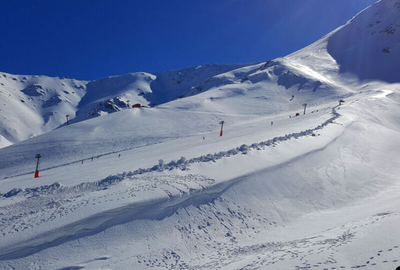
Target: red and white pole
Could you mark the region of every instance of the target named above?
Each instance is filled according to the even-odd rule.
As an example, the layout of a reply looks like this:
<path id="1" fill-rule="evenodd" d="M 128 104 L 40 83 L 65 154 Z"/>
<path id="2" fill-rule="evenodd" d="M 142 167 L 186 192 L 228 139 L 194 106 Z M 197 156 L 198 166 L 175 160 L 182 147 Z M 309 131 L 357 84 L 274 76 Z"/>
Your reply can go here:
<path id="1" fill-rule="evenodd" d="M 36 167 L 35 174 L 34 178 L 38 178 L 39 176 L 38 165 L 39 167 L 39 159 L 42 157 L 40 156 L 42 155 L 38 154 L 34 157 L 37 159 L 37 163 Z"/>
<path id="2" fill-rule="evenodd" d="M 221 127 L 220 136 L 224 135 L 223 134 L 223 127 L 224 121 L 222 121 L 218 122 L 221 124 Z"/>

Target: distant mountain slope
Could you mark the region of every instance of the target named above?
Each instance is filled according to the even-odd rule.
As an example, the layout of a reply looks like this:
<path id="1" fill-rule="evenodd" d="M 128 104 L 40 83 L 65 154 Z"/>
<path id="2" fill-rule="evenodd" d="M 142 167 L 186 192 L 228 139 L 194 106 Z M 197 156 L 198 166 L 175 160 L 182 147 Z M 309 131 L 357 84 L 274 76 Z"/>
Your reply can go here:
<path id="1" fill-rule="evenodd" d="M 0 134 L 0 148 L 13 144 L 44 133 L 66 124 L 68 118 L 70 124 L 91 118 L 123 110 L 136 103 L 146 106 L 151 106 L 164 103 L 177 98 L 184 93 L 216 75 L 244 65 L 215 65 L 211 64 L 154 74 L 139 72 L 105 78 L 95 81 L 80 81 L 69 78 L 52 78 L 45 76 L 14 75 L 5 73 L 0 73 Z"/>
<path id="2" fill-rule="evenodd" d="M 377 80 L 392 83 L 400 82 L 400 77 L 398 73 L 400 69 L 400 0 L 388 0 L 384 1 L 380 1 L 367 8 L 358 14 L 343 26 L 335 30 L 321 39 L 307 47 L 285 58 L 297 65 L 301 65 L 305 66 L 336 81 L 341 81 L 344 85 L 359 81 L 366 81 Z"/>
<path id="3" fill-rule="evenodd" d="M 344 26 L 329 37 L 327 50 L 337 62 L 340 67 L 340 72 L 344 73 L 348 72 L 357 75 L 360 80 L 380 80 L 392 83 L 400 81 L 400 77 L 399 73 L 400 67 L 400 1 L 390 0 L 392 1 L 381 1 L 376 3 L 371 7 L 365 10 L 355 17 Z"/>
<path id="4" fill-rule="evenodd" d="M 66 114 L 72 118 L 75 114 L 79 102 L 86 92 L 86 82 L 67 78 L 52 78 L 45 76 L 31 76 L 13 75 L 5 73 L 0 73 L 0 147 L 4 147 L 14 143 L 16 143 L 52 130 L 66 122 Z"/>

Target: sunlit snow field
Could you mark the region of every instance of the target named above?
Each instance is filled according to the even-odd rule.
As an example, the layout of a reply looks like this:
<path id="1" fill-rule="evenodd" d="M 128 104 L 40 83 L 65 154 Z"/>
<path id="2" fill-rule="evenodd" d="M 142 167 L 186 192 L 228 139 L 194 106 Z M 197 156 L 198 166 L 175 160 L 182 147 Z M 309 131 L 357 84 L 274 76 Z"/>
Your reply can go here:
<path id="1" fill-rule="evenodd" d="M 400 181 L 400 87 L 392 70 L 398 63 L 389 63 L 386 68 L 388 75 L 379 70 L 374 78 L 369 72 L 355 70 L 345 64 L 343 56 L 336 56 L 345 49 L 333 51 L 328 42 L 336 43 L 341 32 L 362 26 L 368 13 L 386 15 L 385 5 L 396 6 L 396 1 L 382 1 L 356 17 L 345 26 L 306 48 L 287 57 L 264 63 L 223 67 L 218 75 L 214 65 L 203 67 L 202 71 L 212 76 L 201 84 L 204 90 L 175 91 L 184 96 L 176 99 L 154 93 L 152 102 L 164 100 L 159 106 L 127 109 L 90 119 L 78 118 L 69 125 L 63 125 L 41 135 L 12 144 L 10 138 L 0 151 L 0 269 L 309 269 L 396 269 L 400 264 Z M 110 97 L 107 84 L 122 85 L 120 95 L 127 91 L 131 100 L 136 92 L 125 89 L 133 76 L 149 94 L 155 76 L 134 74 L 110 78 L 98 83 L 101 91 L 87 95 L 84 106 L 67 108 L 72 111 L 84 111 L 103 97 Z M 40 153 L 39 178 L 34 178 L 35 155 Z M 199 68 L 187 68 L 183 81 L 197 74 Z M 386 16 L 381 26 L 399 18 L 397 13 Z M 387 42 L 396 50 L 398 35 L 388 37 Z M 22 127 L 15 131 L 24 139 L 30 136 Z M 376 55 L 374 62 L 385 62 Z M 25 113 L 17 112 L 13 117 L 20 117 Z M 166 90 L 174 92 L 172 83 Z M 167 81 L 168 75 L 156 83 Z M 224 121 L 222 137 L 220 121 Z M 141 76 L 150 76 L 148 82 Z"/>

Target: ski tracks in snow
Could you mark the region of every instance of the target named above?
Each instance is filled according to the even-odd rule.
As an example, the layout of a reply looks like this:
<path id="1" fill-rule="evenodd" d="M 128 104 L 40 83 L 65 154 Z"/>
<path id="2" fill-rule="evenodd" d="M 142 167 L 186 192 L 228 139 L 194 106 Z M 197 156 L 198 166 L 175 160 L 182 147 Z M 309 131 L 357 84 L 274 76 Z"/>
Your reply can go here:
<path id="1" fill-rule="evenodd" d="M 305 136 L 315 136 L 315 132 L 334 122 L 340 115 L 334 106 L 332 110 L 332 117 L 315 128 L 296 133 L 289 134 L 251 145 L 242 145 L 236 148 L 187 160 L 183 157 L 179 160 L 166 163 L 162 160 L 156 165 L 152 167 L 110 176 L 97 182 L 83 183 L 73 187 L 64 187 L 57 183 L 36 188 L 21 189 L 14 189 L 8 192 L 0 194 L 1 205 L 0 210 L 0 239 L 20 239 L 14 235 L 22 235 L 23 240 L 19 240 L 10 246 L 3 244 L 1 250 L 2 257 L 11 253 L 17 253 L 22 249 L 40 246 L 64 237 L 74 235 L 81 231 L 97 229 L 105 223 L 129 212 L 134 220 L 135 207 L 143 207 L 153 203 L 167 202 L 172 199 L 169 203 L 178 205 L 168 205 L 163 207 L 175 208 L 186 201 L 190 201 L 190 197 L 198 191 L 212 188 L 216 181 L 200 175 L 194 175 L 183 172 L 181 176 L 176 174 L 166 175 L 160 175 L 159 172 L 166 172 L 176 169 L 187 171 L 192 163 L 213 161 L 239 154 L 244 154 L 252 150 L 261 150 L 269 146 L 275 146 L 277 143 Z M 172 200 L 183 195 L 189 196 L 187 198 Z M 45 238 L 41 241 L 41 235 Z"/>
<path id="2" fill-rule="evenodd" d="M 55 184 L 49 188 L 37 190 L 33 189 L 21 190 L 18 194 L 26 199 L 0 207 L 0 238 L 2 245 L 0 256 L 9 253 L 16 252 L 21 249 L 32 247 L 37 247 L 60 238 L 73 235 L 83 230 L 94 229 L 113 219 L 122 215 L 128 211 L 134 211 L 135 207 L 148 204 L 157 203 L 157 199 L 165 202 L 165 197 L 181 196 L 195 190 L 200 190 L 213 184 L 214 180 L 198 175 L 189 174 L 184 176 L 172 175 L 156 176 L 146 175 L 125 177 L 124 185 L 116 185 L 111 176 L 108 180 L 95 183 L 87 183 L 72 187 L 65 187 Z M 35 231 L 35 237 L 29 236 L 21 242 L 12 247 L 4 246 L 8 239 L 18 234 L 23 234 L 27 230 Z M 38 240 L 42 234 L 43 241 Z M 78 216 L 83 220 L 75 220 Z"/>
<path id="3" fill-rule="evenodd" d="M 365 261 L 358 264 L 345 263 L 340 257 L 341 250 L 358 238 L 358 232 L 361 227 L 373 226 L 398 213 L 380 213 L 368 219 L 328 230 L 315 236 L 284 242 L 264 242 L 259 238 L 266 228 L 276 228 L 277 224 L 274 219 L 269 220 L 247 209 L 218 196 L 227 186 L 215 187 L 215 180 L 199 175 L 189 173 L 190 164 L 201 162 L 208 162 L 238 154 L 244 154 L 252 150 L 259 150 L 277 143 L 294 138 L 313 135 L 316 131 L 333 122 L 339 115 L 334 108 L 332 117 L 314 129 L 279 137 L 263 142 L 250 145 L 243 145 L 234 149 L 187 160 L 185 158 L 167 163 L 161 161 L 153 167 L 111 176 L 97 182 L 85 183 L 72 187 L 65 187 L 58 184 L 26 189 L 16 189 L 0 195 L 0 240 L 1 246 L 0 261 L 21 258 L 35 253 L 50 246 L 61 238 L 79 239 L 81 233 L 86 231 L 89 235 L 111 226 L 141 218 L 161 219 L 178 211 L 186 211 L 186 206 L 195 206 L 200 213 L 195 220 L 175 224 L 174 228 L 178 231 L 186 248 L 184 253 L 181 248 L 163 248 L 135 255 L 135 261 L 142 268 L 187 269 L 215 269 L 219 268 L 252 269 L 294 269 L 322 269 L 355 269 L 359 268 L 378 269 L 386 265 L 398 264 L 397 259 L 393 259 L 393 254 L 400 251 L 399 245 L 383 247 L 365 256 Z M 90 261 L 64 269 L 81 269 Z M 108 261 L 109 257 L 100 257 L 92 261 Z M 181 174 L 167 172 L 176 169 L 184 170 Z M 12 245 L 6 245 L 11 239 Z M 143 216 L 144 211 L 150 213 Z"/>
<path id="4" fill-rule="evenodd" d="M 257 228 L 272 225 L 266 219 L 251 223 L 257 216 L 244 209 L 233 211 L 228 208 L 224 209 L 219 208 L 214 204 L 209 204 L 198 209 L 203 213 L 204 220 L 190 220 L 189 222 L 176 227 L 182 235 L 183 241 L 187 242 L 186 249 L 191 248 L 196 258 L 189 258 L 180 248 L 162 249 L 153 251 L 136 256 L 138 265 L 142 268 L 183 269 L 288 269 L 300 270 L 313 269 L 319 270 L 360 269 L 390 269 L 395 268 L 399 261 L 396 256 L 400 251 L 399 245 L 388 245 L 384 247 L 368 247 L 368 251 L 356 257 L 361 263 L 349 262 L 346 250 L 348 245 L 353 251 L 358 249 L 352 245 L 354 241 L 364 237 L 358 235 L 360 227 L 367 227 L 379 224 L 386 218 L 396 216 L 400 213 L 379 213 L 368 218 L 329 229 L 314 236 L 283 242 L 261 242 L 268 239 L 257 233 Z M 256 242 L 257 244 L 246 245 L 246 243 Z M 229 205 L 233 202 L 223 202 Z M 232 215 L 235 211 L 237 215 Z M 221 223 L 225 224 L 221 228 Z M 225 238 L 220 236 L 225 234 Z"/>

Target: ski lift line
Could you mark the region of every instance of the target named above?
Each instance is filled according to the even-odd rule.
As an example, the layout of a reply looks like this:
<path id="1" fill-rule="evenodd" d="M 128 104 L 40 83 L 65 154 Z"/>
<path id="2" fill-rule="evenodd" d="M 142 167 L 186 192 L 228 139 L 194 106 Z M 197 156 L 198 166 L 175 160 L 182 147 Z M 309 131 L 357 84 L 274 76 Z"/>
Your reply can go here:
<path id="1" fill-rule="evenodd" d="M 62 164 L 52 166 L 41 169 L 41 171 L 47 171 L 53 169 L 67 166 L 75 164 L 82 164 L 82 161 L 86 161 L 91 160 L 91 157 L 87 157 L 89 158 L 85 158 L 76 160 Z M 135 147 L 132 147 L 116 151 L 110 152 L 105 153 L 94 156 L 96 157 L 100 157 L 112 155 L 118 153 L 124 152 L 149 146 L 149 143 L 148 145 L 143 145 Z M 13 175 L 2 178 L 3 179 L 8 179 L 17 177 L 31 174 L 35 172 L 36 171 L 29 171 L 29 172 Z M 151 144 L 150 145 L 155 145 L 167 141 L 165 140 Z"/>
<path id="2" fill-rule="evenodd" d="M 217 115 L 226 116 L 234 116 L 238 117 L 251 116 L 259 116 L 256 114 L 237 114 L 229 113 L 214 111 L 208 111 L 192 110 L 191 109 L 189 113 L 187 110 L 183 109 L 173 108 L 175 109 L 157 107 L 157 109 L 161 110 L 172 111 L 176 111 L 178 112 L 183 111 L 186 113 L 206 114 L 211 115 L 209 114 L 213 115 L 220 120 L 222 119 L 217 117 Z"/>
<path id="3" fill-rule="evenodd" d="M 134 171 L 125 172 L 109 176 L 105 179 L 109 179 L 113 178 L 120 179 L 121 182 L 126 176 L 144 175 L 143 174 L 156 171 L 168 171 L 174 169 L 185 168 L 191 164 L 195 163 L 208 162 L 218 160 L 225 157 L 229 157 L 237 154 L 238 153 L 245 153 L 252 149 L 260 149 L 260 147 L 270 146 L 274 146 L 278 142 L 282 142 L 290 140 L 293 138 L 298 138 L 312 135 L 315 131 L 320 130 L 332 123 L 342 115 L 335 110 L 341 106 L 336 106 L 332 108 L 332 117 L 322 123 L 314 128 L 303 131 L 293 133 L 282 136 L 275 137 L 272 139 L 249 145 L 244 144 L 239 147 L 234 148 L 226 151 L 221 151 L 217 153 L 205 155 L 198 157 L 191 158 L 187 160 L 182 156 L 182 162 L 178 162 L 173 160 L 166 164 L 163 162 L 157 165 L 144 169 L 140 168 Z"/>
<path id="4" fill-rule="evenodd" d="M 81 163 L 83 159 L 83 161 L 90 160 L 91 156 L 86 158 L 80 159 L 62 164 L 47 167 L 42 169 L 42 171 L 45 171 L 57 168 L 71 165 L 76 163 L 77 164 Z M 111 155 L 117 153 L 128 151 L 135 149 L 137 149 L 148 146 L 150 145 L 142 145 L 143 146 L 131 147 L 116 151 L 109 152 L 97 155 L 99 156 L 99 157 Z M 5 177 L 2 179 L 7 179 L 21 176 L 28 175 L 34 172 L 35 171 L 29 171 L 29 172 L 13 175 Z M 208 131 L 197 133 L 189 133 L 187 137 L 191 137 L 192 136 L 194 137 L 200 134 L 208 134 L 213 131 L 210 130 Z M 269 116 L 268 117 L 264 117 L 262 118 L 266 118 L 261 121 L 266 122 L 270 121 L 271 117 Z M 318 110 L 326 110 L 331 109 L 333 108 L 328 106 Z M 160 141 L 152 144 L 151 145 L 158 144 L 166 141 L 164 140 Z M 246 121 L 246 123 L 252 123 L 255 121 Z M 177 138 L 179 137 L 177 137 L 169 139 L 172 140 Z M 212 114 L 217 118 L 218 118 L 217 115 Z M 280 115 L 283 117 L 283 114 Z"/>
<path id="5" fill-rule="evenodd" d="M 257 114 L 232 114 L 220 112 L 209 112 L 205 111 L 191 110 L 190 113 L 201 114 L 210 114 L 219 120 L 222 120 L 221 116 L 222 117 L 230 116 L 243 117 L 248 117 L 252 116 L 254 117 L 258 117 L 261 115 Z M 287 112 L 282 112 L 278 114 L 274 114 L 273 116 L 274 118 L 278 117 L 282 117 L 286 118 L 287 116 Z M 183 109 L 175 109 L 171 110 L 170 108 L 163 108 L 159 107 L 158 109 L 169 111 L 183 111 L 188 112 Z M 323 108 L 320 108 L 320 106 L 316 105 L 317 106 L 317 110 L 322 110 Z M 269 120 L 272 116 L 272 115 L 268 115 L 270 116 L 266 116 L 263 118 L 269 118 Z M 332 109 L 332 107 L 324 107 L 325 110 L 326 109 Z"/>
<path id="6" fill-rule="evenodd" d="M 48 167 L 47 168 L 43 168 L 42 171 L 45 171 L 50 170 L 56 168 L 68 166 L 74 164 L 78 164 L 82 162 L 83 161 L 92 159 L 89 156 L 88 158 L 80 159 L 62 164 Z M 149 145 L 144 145 L 136 147 L 131 147 L 117 151 L 108 152 L 108 153 L 99 154 L 98 157 L 106 156 L 131 150 L 149 146 Z M 4 179 L 8 179 L 21 176 L 28 175 L 34 172 L 31 171 L 29 172 L 23 173 L 9 176 L 2 178 Z M 332 111 L 337 107 L 337 105 L 333 107 L 325 107 L 325 110 L 331 109 Z M 150 145 L 153 145 L 165 142 L 165 140 L 162 140 L 162 141 L 151 144 Z M 196 136 L 199 134 L 204 134 L 202 133 L 192 133 L 191 132 L 192 136 Z M 213 115 L 217 118 L 217 117 L 214 113 Z M 187 136 L 190 137 L 190 136 L 191 135 Z"/>

